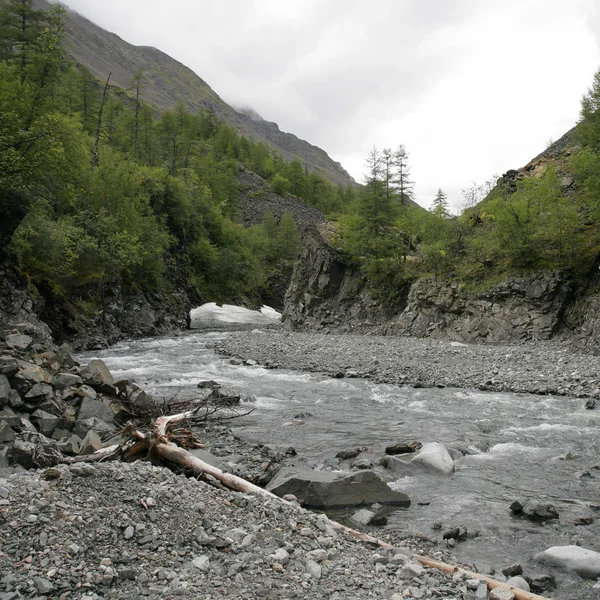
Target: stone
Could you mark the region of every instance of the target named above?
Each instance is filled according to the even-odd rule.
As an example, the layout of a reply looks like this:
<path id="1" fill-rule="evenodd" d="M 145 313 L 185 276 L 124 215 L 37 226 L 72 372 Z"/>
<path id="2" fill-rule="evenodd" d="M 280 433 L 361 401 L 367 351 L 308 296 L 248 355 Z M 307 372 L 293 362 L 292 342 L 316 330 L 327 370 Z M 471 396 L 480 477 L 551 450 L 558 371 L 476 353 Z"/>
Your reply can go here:
<path id="1" fill-rule="evenodd" d="M 15 375 L 12 380 L 12 387 L 20 393 L 26 393 L 35 383 L 45 383 L 51 385 L 53 379 L 51 374 L 40 366 L 24 361 L 18 360 L 19 371 Z"/>
<path id="2" fill-rule="evenodd" d="M 382 526 L 386 525 L 388 521 L 386 517 L 378 514 L 370 510 L 366 509 L 361 509 L 352 515 L 350 519 L 355 525 L 360 526 Z"/>
<path id="3" fill-rule="evenodd" d="M 16 434 L 8 424 L 4 421 L 0 421 L 0 443 L 7 443 L 12 442 L 17 438 Z"/>
<path id="4" fill-rule="evenodd" d="M 34 457 L 36 446 L 34 443 L 18 439 L 16 439 L 13 445 L 11 454 L 13 463 L 20 465 L 26 469 L 32 469 L 34 466 Z"/>
<path id="5" fill-rule="evenodd" d="M 316 471 L 291 467 L 282 467 L 266 488 L 280 497 L 289 494 L 295 495 L 303 506 L 315 508 L 340 508 L 352 506 L 368 505 L 378 502 L 385 505 L 410 506 L 410 500 L 407 495 L 393 490 L 378 476 L 372 471 L 361 471 L 348 475 L 339 472 L 323 471 Z"/>
<path id="6" fill-rule="evenodd" d="M 36 383 L 26 392 L 24 398 L 27 400 L 37 399 L 43 397 L 51 397 L 53 393 L 53 389 L 52 386 L 46 383 Z"/>
<path id="7" fill-rule="evenodd" d="M 89 431 L 102 432 L 111 432 L 115 430 L 114 425 L 104 422 L 94 417 L 89 419 L 76 421 L 73 428 L 73 433 L 81 438 L 85 437 Z"/>
<path id="8" fill-rule="evenodd" d="M 360 454 L 361 450 L 360 448 L 354 448 L 350 449 L 340 450 L 335 457 L 341 460 L 348 460 L 356 457 Z"/>
<path id="9" fill-rule="evenodd" d="M 20 425 L 20 417 L 9 407 L 4 407 L 0 412 L 0 422 L 3 422 L 12 427 L 16 427 Z"/>
<path id="10" fill-rule="evenodd" d="M 34 577 L 33 582 L 37 591 L 41 594 L 48 594 L 52 593 L 54 589 L 54 585 L 49 581 L 45 579 L 38 577 Z"/>
<path id="11" fill-rule="evenodd" d="M 31 416 L 31 420 L 44 435 L 51 436 L 55 429 L 64 421 L 62 418 L 38 409 Z"/>
<path id="12" fill-rule="evenodd" d="M 423 470 L 434 473 L 446 475 L 452 474 L 455 469 L 454 461 L 446 448 L 443 444 L 436 442 L 424 443 L 421 448 L 413 454 L 396 456 L 384 456 L 381 461 L 382 466 L 396 474 L 403 474 L 407 475 L 415 472 L 415 470 Z"/>
<path id="13" fill-rule="evenodd" d="M 95 418 L 111 425 L 113 424 L 114 414 L 111 408 L 105 403 L 102 401 L 86 397 L 83 398 L 76 419 L 84 421 L 88 419 Z"/>
<path id="14" fill-rule="evenodd" d="M 80 369 L 80 375 L 86 384 L 91 385 L 92 387 L 103 384 L 114 385 L 116 381 L 104 362 L 99 359 L 93 359 L 88 362 L 88 364 Z"/>
<path id="15" fill-rule="evenodd" d="M 515 594 L 509 590 L 499 587 L 497 587 L 490 591 L 488 596 L 489 600 L 515 600 Z"/>
<path id="16" fill-rule="evenodd" d="M 405 454 L 409 454 L 413 453 L 417 450 L 422 447 L 422 444 L 418 442 L 413 442 L 409 444 L 402 442 L 396 444 L 385 447 L 385 453 L 389 455 Z"/>
<path id="17" fill-rule="evenodd" d="M 0 356 L 0 374 L 2 374 L 9 378 L 13 377 L 18 372 L 19 368 L 17 359 L 12 356 L 3 355 L 5 356 Z"/>
<path id="18" fill-rule="evenodd" d="M 536 574 L 531 577 L 530 586 L 532 592 L 539 594 L 543 594 L 548 591 L 553 589 L 557 586 L 554 577 L 549 574 Z"/>
<path id="19" fill-rule="evenodd" d="M 209 557 L 205 555 L 202 555 L 197 557 L 192 560 L 192 566 L 199 570 L 203 572 L 208 572 L 210 568 L 210 561 Z"/>
<path id="20" fill-rule="evenodd" d="M 65 454 L 71 455 L 75 455 L 80 454 L 81 450 L 82 443 L 82 439 L 78 436 L 73 434 L 63 441 L 59 441 L 59 447 L 61 451 Z"/>
<path id="21" fill-rule="evenodd" d="M 322 568 L 319 564 L 314 561 L 310 559 L 306 561 L 306 571 L 312 578 L 317 580 L 321 579 L 322 575 Z"/>
<path id="22" fill-rule="evenodd" d="M 227 463 L 222 459 L 215 456 L 209 452 L 205 450 L 201 449 L 191 449 L 187 451 L 197 458 L 223 471 L 228 471 Z"/>
<path id="23" fill-rule="evenodd" d="M 354 469 L 361 470 L 365 470 L 372 469 L 374 465 L 373 465 L 372 461 L 367 458 L 358 458 L 350 463 L 350 467 Z"/>
<path id="24" fill-rule="evenodd" d="M 511 577 L 521 575 L 523 574 L 523 570 L 521 565 L 517 563 L 514 563 L 502 569 L 502 573 L 507 577 Z"/>
<path id="25" fill-rule="evenodd" d="M 7 336 L 5 341 L 7 346 L 10 348 L 18 350 L 24 350 L 28 348 L 33 342 L 33 338 L 27 335 L 21 334 L 12 334 Z"/>
<path id="26" fill-rule="evenodd" d="M 598 552 L 572 545 L 568 546 L 555 546 L 535 555 L 533 560 L 538 563 L 557 567 L 572 571 L 585 578 L 594 579 L 600 577 L 600 553 Z"/>
<path id="27" fill-rule="evenodd" d="M 54 376 L 53 384 L 56 388 L 61 390 L 65 389 L 69 387 L 81 385 L 83 382 L 82 378 L 78 375 L 71 373 L 59 373 Z"/>
<path id="28" fill-rule="evenodd" d="M 514 576 L 507 579 L 506 584 L 511 586 L 525 591 L 530 593 L 530 586 L 525 579 L 521 576 Z"/>
<path id="29" fill-rule="evenodd" d="M 102 441 L 99 435 L 94 431 L 90 430 L 86 435 L 81 444 L 80 454 L 85 455 L 92 454 L 98 450 L 102 448 Z"/>
<path id="30" fill-rule="evenodd" d="M 541 522 L 553 519 L 558 519 L 559 515 L 554 505 L 548 503 L 538 502 L 527 502 L 522 508 L 521 515 L 533 521 L 539 521 Z"/>
<path id="31" fill-rule="evenodd" d="M 3 374 L 0 374 L 0 406 L 1 406 L 7 403 L 9 399 L 11 391 L 11 387 L 7 377 Z"/>

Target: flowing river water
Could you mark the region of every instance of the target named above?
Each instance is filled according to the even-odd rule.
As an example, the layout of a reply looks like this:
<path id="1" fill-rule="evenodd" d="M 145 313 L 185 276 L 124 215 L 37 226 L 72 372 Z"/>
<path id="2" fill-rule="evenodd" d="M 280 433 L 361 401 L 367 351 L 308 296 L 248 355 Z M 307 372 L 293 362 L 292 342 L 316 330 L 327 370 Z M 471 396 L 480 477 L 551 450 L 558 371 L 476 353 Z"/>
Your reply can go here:
<path id="1" fill-rule="evenodd" d="M 120 343 L 109 349 L 86 354 L 81 359 L 102 358 L 116 377 L 132 379 L 154 394 L 169 397 L 178 391 L 178 397 L 195 396 L 198 381 L 211 379 L 255 397 L 255 413 L 230 423 L 240 436 L 251 441 L 296 447 L 298 458 L 313 468 L 335 468 L 338 450 L 367 445 L 375 463 L 389 444 L 404 441 L 435 441 L 468 449 L 469 453 L 456 462 L 456 472 L 448 478 L 424 473 L 398 479 L 391 486 L 408 494 L 413 503 L 409 509 L 396 511 L 390 516 L 388 527 L 436 538 L 452 526 L 466 526 L 469 532 L 480 531 L 478 536 L 458 544 L 451 553 L 483 570 L 486 565 L 500 568 L 519 561 L 527 574 L 548 572 L 548 568 L 530 562 L 533 555 L 551 546 L 576 544 L 600 552 L 600 521 L 581 526 L 573 524 L 576 519 L 600 515 L 600 469 L 599 453 L 600 411 L 585 410 L 583 399 L 455 389 L 420 389 L 375 383 L 362 379 L 335 379 L 312 373 L 284 370 L 270 370 L 257 366 L 235 366 L 212 351 L 209 345 L 227 333 L 190 333 L 175 337 L 147 339 Z M 512 516 L 509 507 L 514 499 L 552 502 L 561 514 L 558 522 L 538 524 Z M 574 577 L 557 574 L 562 598 L 578 598 L 576 590 L 588 585 Z M 303 424 L 289 425 L 298 413 L 310 413 Z M 432 531 L 433 523 L 442 523 L 442 530 Z"/>

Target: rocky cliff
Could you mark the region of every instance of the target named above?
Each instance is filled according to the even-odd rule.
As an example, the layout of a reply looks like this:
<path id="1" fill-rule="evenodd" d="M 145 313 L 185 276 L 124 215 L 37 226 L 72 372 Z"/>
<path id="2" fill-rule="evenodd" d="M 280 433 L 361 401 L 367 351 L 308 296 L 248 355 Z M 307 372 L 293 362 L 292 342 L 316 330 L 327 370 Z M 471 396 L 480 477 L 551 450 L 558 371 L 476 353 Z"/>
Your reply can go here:
<path id="1" fill-rule="evenodd" d="M 326 331 L 335 330 L 341 332 L 368 332 L 377 330 L 391 319 L 395 311 L 402 308 L 403 298 L 399 300 L 397 306 L 389 307 L 383 306 L 372 297 L 367 283 L 357 267 L 348 263 L 343 254 L 334 249 L 327 241 L 329 232 L 326 222 L 306 231 L 303 238 L 301 255 L 295 266 L 290 285 L 285 296 L 284 309 L 284 321 L 293 329 Z"/>
<path id="2" fill-rule="evenodd" d="M 293 330 L 311 330 L 331 332 L 368 332 L 381 334 L 448 339 L 463 342 L 485 342 L 490 343 L 556 339 L 566 340 L 583 350 L 600 353 L 600 344 L 597 339 L 600 332 L 600 278 L 595 269 L 584 286 L 580 283 L 576 286 L 567 273 L 555 271 L 514 276 L 483 291 L 475 291 L 451 279 L 422 278 L 407 284 L 395 306 L 384 306 L 375 299 L 359 269 L 328 243 L 326 225 L 306 233 L 301 258 L 296 267 L 285 299 L 284 322 Z"/>

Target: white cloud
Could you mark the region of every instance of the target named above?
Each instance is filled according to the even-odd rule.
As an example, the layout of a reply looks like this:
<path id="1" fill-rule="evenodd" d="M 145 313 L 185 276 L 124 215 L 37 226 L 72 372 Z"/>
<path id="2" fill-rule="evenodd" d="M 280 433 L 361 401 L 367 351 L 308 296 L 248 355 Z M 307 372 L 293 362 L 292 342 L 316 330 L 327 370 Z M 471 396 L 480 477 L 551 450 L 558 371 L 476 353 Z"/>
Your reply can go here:
<path id="1" fill-rule="evenodd" d="M 184 0 L 67 0 L 71 7 L 132 43 L 156 46 L 195 70 L 224 99 L 236 105 L 251 106 L 265 118 L 323 148 L 360 180 L 366 153 L 373 146 L 394 147 L 401 143 L 408 148 L 418 200 L 427 206 L 438 187 L 444 188 L 453 204 L 460 205 L 460 188 L 524 164 L 543 149 L 550 138 L 557 139 L 577 121 L 580 100 L 600 62 L 600 11 L 595 0 L 373 0 L 369 2 L 358 0 L 223 0 L 216 2 Z"/>

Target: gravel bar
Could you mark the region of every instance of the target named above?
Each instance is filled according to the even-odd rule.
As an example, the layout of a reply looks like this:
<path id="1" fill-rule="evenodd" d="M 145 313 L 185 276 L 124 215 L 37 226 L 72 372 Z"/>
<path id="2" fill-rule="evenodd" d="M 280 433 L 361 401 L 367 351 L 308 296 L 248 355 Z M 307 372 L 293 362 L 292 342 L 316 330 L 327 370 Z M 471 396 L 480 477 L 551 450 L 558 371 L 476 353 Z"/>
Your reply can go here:
<path id="1" fill-rule="evenodd" d="M 236 333 L 215 344 L 215 350 L 221 354 L 256 362 L 270 368 L 282 368 L 324 373 L 336 377 L 364 377 L 377 382 L 426 387 L 450 387 L 485 390 L 595 398 L 600 396 L 600 357 L 575 351 L 568 346 L 552 342 L 534 342 L 517 345 L 493 345 L 467 344 L 431 339 L 358 335 L 331 335 L 254 330 Z"/>

